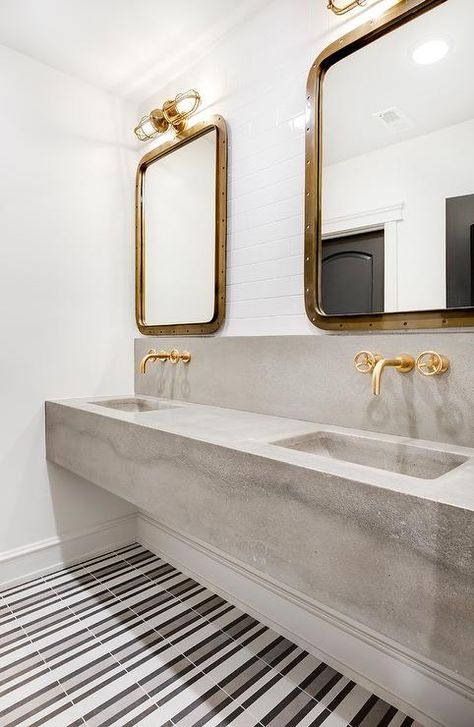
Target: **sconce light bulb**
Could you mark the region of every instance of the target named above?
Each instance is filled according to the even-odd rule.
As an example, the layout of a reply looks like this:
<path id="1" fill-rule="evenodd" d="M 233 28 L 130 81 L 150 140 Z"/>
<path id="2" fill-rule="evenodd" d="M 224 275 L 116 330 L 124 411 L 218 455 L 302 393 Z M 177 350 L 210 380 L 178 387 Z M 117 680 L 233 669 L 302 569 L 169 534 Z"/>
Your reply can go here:
<path id="1" fill-rule="evenodd" d="M 189 90 L 176 96 L 175 102 L 177 113 L 184 116 L 188 116 L 194 113 L 200 105 L 201 98 L 199 93 L 193 89 L 189 89 Z"/>

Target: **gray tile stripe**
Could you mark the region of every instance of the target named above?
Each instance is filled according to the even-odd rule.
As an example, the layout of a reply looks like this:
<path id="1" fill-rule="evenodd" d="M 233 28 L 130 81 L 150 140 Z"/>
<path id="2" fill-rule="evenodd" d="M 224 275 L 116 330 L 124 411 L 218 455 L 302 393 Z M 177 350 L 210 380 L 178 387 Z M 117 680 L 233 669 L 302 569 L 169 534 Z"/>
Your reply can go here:
<path id="1" fill-rule="evenodd" d="M 139 554 L 125 557 L 125 560 L 135 566 L 139 565 L 145 561 L 153 560 L 155 556 L 149 552 L 145 552 Z"/>
<path id="2" fill-rule="evenodd" d="M 56 661 L 56 665 L 60 665 L 69 659 L 69 655 L 72 650 L 85 644 L 89 644 L 89 646 L 81 651 L 74 651 L 74 655 L 78 656 L 90 650 L 90 646 L 95 642 L 94 635 L 87 629 L 83 627 L 82 623 L 77 623 L 78 630 L 60 641 L 42 646 L 37 644 L 38 651 L 46 662 L 56 660 L 62 656 L 67 655 L 63 661 Z"/>
<path id="3" fill-rule="evenodd" d="M 184 651 L 184 655 L 197 665 L 205 662 L 220 652 L 224 648 L 234 643 L 224 632 L 217 632 L 200 641 L 196 644 Z M 240 649 L 237 645 L 234 648 L 234 652 Z"/>
<path id="4" fill-rule="evenodd" d="M 234 700 L 244 694 L 264 676 L 273 671 L 270 666 L 256 656 L 253 656 L 226 677 L 218 682 L 218 686 L 229 694 Z M 283 653 L 278 659 L 282 661 L 285 657 Z M 212 666 L 205 673 L 212 673 Z M 279 679 L 283 678 L 283 674 L 278 674 Z M 297 658 L 299 660 L 305 656 Z"/>
<path id="5" fill-rule="evenodd" d="M 99 722 L 91 719 L 96 716 L 100 716 L 100 727 L 108 727 L 128 712 L 149 700 L 147 696 L 137 685 L 132 685 L 110 699 L 103 703 L 98 707 L 84 715 L 86 723 L 91 722 L 91 724 L 99 724 Z"/>
<path id="6" fill-rule="evenodd" d="M 223 634 L 227 639 L 219 649 L 214 649 L 207 655 L 195 660 L 193 658 L 194 663 L 199 664 L 203 663 L 213 656 L 219 651 L 226 646 L 233 643 L 234 647 L 216 660 L 205 666 L 203 666 L 203 671 L 207 672 L 216 668 L 240 651 L 242 648 L 246 648 L 241 644 L 237 643 L 224 634 Z M 256 639 L 263 633 L 266 631 L 266 627 L 263 627 L 247 639 L 247 644 Z"/>
<path id="7" fill-rule="evenodd" d="M 54 571 L 38 578 L 34 580 L 37 582 L 42 581 L 46 583 L 59 577 L 63 577 L 64 575 L 73 574 L 79 571 L 84 567 L 84 563 L 79 563 Z"/>
<path id="8" fill-rule="evenodd" d="M 133 727 L 148 716 L 158 709 L 156 705 L 151 705 L 136 717 L 128 722 L 124 723 L 122 727 Z M 168 722 L 161 727 L 173 727 L 172 722 Z"/>
<path id="9" fill-rule="evenodd" d="M 65 703 L 64 704 L 50 712 L 34 722 L 29 724 L 29 727 L 40 727 L 43 725 L 47 725 L 53 717 L 57 716 L 57 715 L 66 713 L 64 719 L 66 719 L 68 710 L 72 707 L 71 703 Z M 84 727 L 85 723 L 81 720 L 76 720 L 68 727 L 75 727 L 79 725 Z"/>
<path id="10" fill-rule="evenodd" d="M 111 650 L 111 654 L 121 663 L 124 663 L 143 653 L 143 644 L 148 648 L 157 644 L 164 646 L 166 642 L 161 635 L 157 633 L 154 629 L 149 629 L 148 631 L 122 645 Z M 148 656 L 142 657 L 146 660 Z"/>
<path id="11" fill-rule="evenodd" d="M 0 701 L 3 696 L 6 696 L 11 693 L 12 689 L 19 689 L 25 685 L 31 682 L 31 676 L 25 676 L 23 680 L 19 681 L 15 681 L 14 688 L 10 684 L 0 691 Z M 40 663 L 36 665 L 39 667 L 44 666 L 38 670 L 34 672 L 34 677 L 35 679 L 46 674 L 50 671 L 48 667 L 40 660 Z M 15 677 L 21 676 L 21 674 L 25 674 L 30 669 L 26 668 L 28 669 L 24 670 L 19 674 L 15 674 Z M 11 677 L 6 679 L 2 684 L 6 681 L 8 685 L 8 683 L 12 681 Z"/>
<path id="12" fill-rule="evenodd" d="M 0 673 L 1 674 L 0 685 L 1 686 L 15 678 L 35 669 L 43 663 L 43 661 L 38 653 L 33 651 L 26 656 L 10 663 L 7 667 L 2 669 Z"/>
<path id="13" fill-rule="evenodd" d="M 397 711 L 397 708 L 390 706 L 385 715 L 378 725 L 378 727 L 387 727 L 392 720 L 392 718 L 396 715 Z"/>
<path id="14" fill-rule="evenodd" d="M 140 616 L 136 615 L 134 620 L 124 624 L 117 624 L 113 630 L 109 633 L 105 635 L 100 635 L 100 641 L 103 645 L 107 645 L 107 643 L 115 639 L 119 636 L 125 633 L 129 633 L 131 628 L 138 626 L 144 623 L 144 620 Z"/>
<path id="15" fill-rule="evenodd" d="M 205 621 L 199 619 L 197 624 L 194 628 L 187 631 L 186 630 L 184 634 L 175 636 L 175 638 L 169 640 L 175 647 L 182 641 L 186 639 L 195 634 L 203 629 L 207 628 L 210 624 Z M 216 616 L 221 616 L 224 612 L 220 611 Z M 230 608 L 226 610 L 231 610 Z"/>
<path id="16" fill-rule="evenodd" d="M 178 678 L 181 680 L 188 674 L 195 671 L 195 666 L 180 655 L 172 660 L 164 667 L 157 670 L 144 679 L 138 682 L 147 692 L 151 697 L 156 697 L 164 690 L 176 682 Z M 173 691 L 161 699 L 157 700 L 157 704 L 161 706 L 181 692 L 203 676 L 201 672 L 185 680 Z M 168 671 L 172 671 L 171 676 L 164 680 L 159 682 L 155 687 L 148 685 L 159 676 L 166 673 Z"/>
<path id="17" fill-rule="evenodd" d="M 200 719 L 197 722 L 193 720 L 193 727 L 203 727 L 212 717 L 221 712 L 230 704 L 232 703 L 232 699 L 223 693 L 218 692 L 208 693 L 207 698 L 200 700 L 196 700 L 196 706 L 200 706 L 205 702 L 208 709 L 208 712 Z M 172 718 L 175 724 L 179 725 L 179 719 Z M 244 712 L 242 708 L 240 712 Z"/>
<path id="18" fill-rule="evenodd" d="M 230 624 L 222 627 L 222 630 L 229 635 L 233 639 L 237 640 L 246 633 L 252 628 L 258 624 L 256 620 L 249 616 L 245 614 L 240 617 Z M 208 619 L 212 622 L 214 619 Z"/>
<path id="19" fill-rule="evenodd" d="M 249 724 L 267 727 L 295 727 L 315 711 L 311 726 L 323 725 L 345 700 L 347 710 L 355 684 L 324 664 L 319 664 L 303 650 L 271 631 L 135 543 L 4 591 L 14 610 L 0 600 L 2 644 L 0 654 L 12 656 L 5 673 L 0 674 L 0 724 L 10 727 L 38 727 L 59 716 L 66 727 L 86 727 L 72 710 L 87 707 L 87 714 L 80 712 L 90 727 L 133 727 L 156 712 L 156 727 L 162 727 L 161 714 L 169 727 L 203 727 L 210 722 L 223 727 L 248 714 Z M 359 686 L 348 727 L 388 727 L 395 717 L 400 721 L 404 716 L 384 701 L 369 694 L 361 708 L 363 692 Z M 259 722 L 250 713 L 261 714 L 268 690 L 277 695 Z M 2 699 L 12 700 L 11 683 L 21 696 L 8 710 L 2 709 Z M 34 650 L 20 659 L 13 654 L 30 642 Z M 294 673 L 307 674 L 288 689 L 287 680 Z M 249 655 L 237 668 L 239 651 L 248 647 Z M 110 693 L 117 679 L 126 684 L 131 677 L 130 685 Z M 62 672 L 51 672 L 51 682 L 44 686 L 48 665 Z M 401 727 L 410 727 L 414 721 L 406 716 Z M 40 675 L 41 688 L 35 689 L 35 678 Z M 97 706 L 90 710 L 90 700 L 97 697 Z M 179 652 L 179 643 L 186 643 L 184 653 Z M 31 695 L 23 697 L 30 681 Z M 91 661 L 83 661 L 89 651 Z M 308 675 L 312 663 L 318 664 Z"/>
<path id="20" fill-rule="evenodd" d="M 124 676 L 128 673 L 123 669 L 117 671 L 113 674 L 107 678 L 101 680 L 97 679 L 94 683 L 91 683 L 90 689 L 81 693 L 76 695 L 73 693 L 70 695 L 73 703 L 76 704 L 80 704 L 80 702 L 95 694 L 99 694 L 100 690 L 109 685 L 119 678 Z M 121 666 L 117 664 L 118 668 Z"/>
<path id="21" fill-rule="evenodd" d="M 13 727 L 30 717 L 34 717 L 39 710 L 44 710 L 45 708 L 53 705 L 60 700 L 64 699 L 65 694 L 57 682 L 52 681 L 51 684 L 18 701 L 10 707 L 8 711 L 0 712 L 0 718 L 9 718 L 5 723 L 9 727 Z"/>
<path id="22" fill-rule="evenodd" d="M 85 686 L 92 681 L 99 679 L 114 667 L 120 667 L 109 654 L 103 654 L 94 659 L 87 665 L 75 670 L 63 677 L 59 677 L 59 682 L 68 695 L 72 695 L 78 690 Z"/>
<path id="23" fill-rule="evenodd" d="M 355 682 L 349 681 L 330 703 L 312 723 L 308 727 L 317 727 L 324 723 L 345 697 L 348 695 L 355 685 Z M 289 721 L 287 727 L 297 727 L 301 719 L 308 713 L 307 710 L 303 710 L 295 715 L 293 719 Z"/>
<path id="24" fill-rule="evenodd" d="M 136 622 L 137 616 L 134 612 L 126 608 L 113 615 L 114 616 L 112 620 L 111 618 L 101 621 L 99 625 L 95 624 L 89 626 L 89 630 L 100 640 L 103 640 L 103 637 L 115 630 L 117 625 L 116 621 L 119 619 L 120 625 L 121 627 L 125 627 L 132 622 Z"/>
<path id="25" fill-rule="evenodd" d="M 35 594 L 36 595 L 22 596 L 21 598 L 9 601 L 9 609 L 14 613 L 20 615 L 22 610 L 23 610 L 29 606 L 34 606 L 53 600 L 58 600 L 58 597 L 54 591 L 49 587 L 45 587 L 43 590 Z"/>
<path id="26" fill-rule="evenodd" d="M 295 689 L 283 699 L 261 720 L 264 727 L 271 727 L 284 724 L 288 727 L 289 722 L 298 715 L 299 721 L 318 704 L 313 700 L 304 692 L 298 689 Z"/>
<path id="27" fill-rule="evenodd" d="M 120 581 L 118 584 L 114 585 L 109 584 L 108 586 L 109 590 L 116 595 L 119 595 L 124 592 L 131 591 L 135 594 L 142 592 L 136 590 L 141 586 L 145 586 L 149 588 L 153 587 L 153 583 L 143 575 L 136 576 L 135 572 L 133 572 L 133 577 L 124 581 Z"/>
<path id="28" fill-rule="evenodd" d="M 115 597 L 113 593 L 104 587 L 103 590 L 76 603 L 67 603 L 67 599 L 65 602 L 68 608 L 76 614 L 78 615 L 87 613 L 89 611 L 94 612 L 94 610 L 102 610 L 103 606 L 113 601 Z"/>

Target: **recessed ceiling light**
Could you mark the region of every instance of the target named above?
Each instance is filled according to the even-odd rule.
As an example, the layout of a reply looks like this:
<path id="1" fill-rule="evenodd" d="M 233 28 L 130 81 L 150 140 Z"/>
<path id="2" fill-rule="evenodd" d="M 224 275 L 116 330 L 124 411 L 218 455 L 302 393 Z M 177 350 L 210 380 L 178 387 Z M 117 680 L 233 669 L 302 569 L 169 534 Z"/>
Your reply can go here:
<path id="1" fill-rule="evenodd" d="M 446 56 L 449 50 L 449 46 L 445 39 L 433 39 L 422 43 L 415 48 L 412 53 L 412 57 L 415 62 L 422 65 L 428 65 L 436 63 Z"/>

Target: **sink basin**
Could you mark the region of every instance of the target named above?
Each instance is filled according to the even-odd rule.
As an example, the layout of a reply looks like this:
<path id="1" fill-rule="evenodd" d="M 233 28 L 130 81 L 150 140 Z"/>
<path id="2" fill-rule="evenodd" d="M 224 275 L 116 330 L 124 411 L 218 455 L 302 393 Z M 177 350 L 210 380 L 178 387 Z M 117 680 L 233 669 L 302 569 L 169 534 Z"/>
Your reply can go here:
<path id="1" fill-rule="evenodd" d="M 129 412 L 143 412 L 158 411 L 173 408 L 175 408 L 175 405 L 156 400 L 134 397 L 128 398 L 114 399 L 90 402 L 95 405 L 117 410 Z"/>
<path id="2" fill-rule="evenodd" d="M 274 445 L 347 462 L 368 466 L 401 474 L 424 479 L 435 479 L 447 473 L 467 461 L 465 457 L 447 452 L 434 450 L 407 444 L 359 436 L 326 431 L 318 431 L 299 437 L 273 442 Z"/>

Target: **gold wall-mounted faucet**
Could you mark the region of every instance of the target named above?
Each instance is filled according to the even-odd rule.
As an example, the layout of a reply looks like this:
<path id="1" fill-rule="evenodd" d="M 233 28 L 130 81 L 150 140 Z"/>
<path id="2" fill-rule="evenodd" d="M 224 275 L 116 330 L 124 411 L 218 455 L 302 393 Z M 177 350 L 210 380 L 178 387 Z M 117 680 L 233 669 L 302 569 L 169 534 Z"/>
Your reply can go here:
<path id="1" fill-rule="evenodd" d="M 379 396 L 380 394 L 381 379 L 384 368 L 389 367 L 394 367 L 401 373 L 408 373 L 415 367 L 415 359 L 409 354 L 401 354 L 393 359 L 387 359 L 381 358 L 376 364 L 372 373 L 372 392 L 375 396 Z"/>
<path id="2" fill-rule="evenodd" d="M 401 354 L 393 359 L 385 359 L 379 354 L 374 354 L 369 351 L 360 351 L 355 356 L 353 362 L 356 369 L 361 373 L 372 373 L 372 391 L 375 396 L 380 396 L 381 379 L 383 371 L 386 367 L 394 367 L 401 373 L 406 373 L 412 370 L 415 365 L 415 360 L 410 354 Z"/>
<path id="3" fill-rule="evenodd" d="M 169 351 L 150 349 L 146 355 L 141 360 L 139 366 L 139 370 L 141 374 L 145 374 L 147 365 L 149 361 L 154 361 L 159 360 L 164 362 L 168 361 L 173 364 L 177 364 L 180 360 L 187 365 L 191 360 L 191 354 L 187 351 L 183 351 L 181 352 L 176 349 Z"/>

